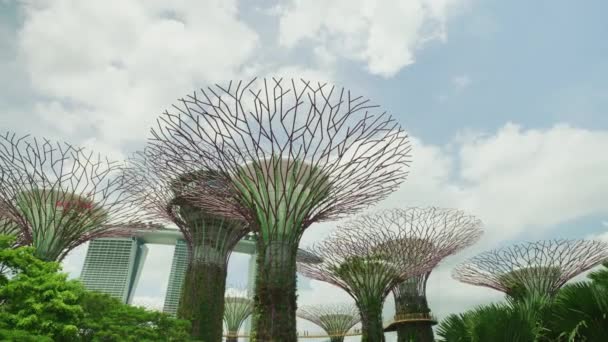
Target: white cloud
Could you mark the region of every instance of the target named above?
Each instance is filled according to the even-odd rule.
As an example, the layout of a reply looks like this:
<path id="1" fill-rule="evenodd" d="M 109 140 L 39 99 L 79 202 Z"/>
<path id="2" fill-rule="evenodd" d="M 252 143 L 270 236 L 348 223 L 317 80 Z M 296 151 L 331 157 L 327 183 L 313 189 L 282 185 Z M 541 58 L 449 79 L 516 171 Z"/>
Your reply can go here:
<path id="1" fill-rule="evenodd" d="M 608 242 L 608 231 L 604 231 L 596 234 L 592 234 L 587 237 L 588 239 L 592 239 L 597 240 Z M 607 222 L 602 222 L 602 226 L 604 227 L 608 227 L 608 226 Z"/>
<path id="2" fill-rule="evenodd" d="M 415 62 L 414 52 L 424 43 L 431 40 L 446 40 L 446 25 L 448 13 L 456 7 L 462 5 L 463 1 L 453 0 L 433 1 L 429 0 L 399 1 L 340 0 L 329 2 L 318 0 L 293 0 L 287 7 L 273 7 L 273 13 L 280 12 L 279 44 L 289 48 L 296 46 L 300 41 L 309 40 L 322 48 L 322 52 L 326 57 L 331 54 L 366 63 L 369 73 L 389 77 L 393 76 L 404 67 Z"/>
<path id="3" fill-rule="evenodd" d="M 451 80 L 451 82 L 456 89 L 457 90 L 461 90 L 467 87 L 471 84 L 472 80 L 471 79 L 468 75 L 461 75 L 457 76 L 454 76 Z"/>
<path id="4" fill-rule="evenodd" d="M 102 137 L 115 143 L 131 139 L 142 139 L 155 117 L 177 97 L 189 92 L 202 84 L 233 78 L 246 61 L 253 56 L 258 44 L 258 34 L 240 20 L 236 1 L 176 1 L 169 3 L 161 1 L 115 1 L 114 6 L 108 2 L 55 1 L 36 1 L 24 6 L 26 19 L 20 33 L 20 53 L 36 90 L 52 100 L 36 105 L 43 119 L 69 134 L 80 128 L 95 125 Z"/>

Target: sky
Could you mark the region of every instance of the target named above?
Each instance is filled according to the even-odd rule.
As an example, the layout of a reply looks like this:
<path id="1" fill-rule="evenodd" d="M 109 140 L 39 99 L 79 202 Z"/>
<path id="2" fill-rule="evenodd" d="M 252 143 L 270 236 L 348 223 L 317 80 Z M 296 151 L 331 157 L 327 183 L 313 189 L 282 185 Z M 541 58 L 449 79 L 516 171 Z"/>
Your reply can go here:
<path id="1" fill-rule="evenodd" d="M 238 79 L 279 76 L 325 81 L 343 86 L 378 103 L 401 123 L 413 141 L 411 172 L 402 187 L 372 209 L 411 206 L 435 206 L 459 208 L 482 219 L 486 233 L 478 244 L 446 260 L 433 272 L 427 288 L 432 311 L 440 317 L 503 297 L 495 291 L 459 283 L 449 277 L 452 266 L 481 251 L 520 241 L 556 238 L 608 238 L 608 127 L 608 41 L 607 2 L 473 0 L 336 0 L 328 3 L 320 0 L 250 1 L 225 0 L 135 1 L 22 1 L 0 0 L 0 129 L 61 140 L 88 147 L 118 160 L 143 146 L 156 117 L 179 97 L 212 83 Z M 171 259 L 171 246 L 151 246 L 134 302 L 154 306 L 162 305 Z M 330 285 L 300 278 L 299 303 L 351 300 L 343 291 Z M 242 284 L 246 278 L 248 256 L 235 254 L 231 257 L 228 284 Z M 312 225 L 303 236 L 303 247 L 327 236 L 340 221 Z M 81 246 L 64 261 L 64 267 L 74 278 L 79 274 L 87 246 Z M 388 297 L 384 319 L 392 317 L 392 300 Z M 316 329 L 301 321 L 301 329 Z"/>

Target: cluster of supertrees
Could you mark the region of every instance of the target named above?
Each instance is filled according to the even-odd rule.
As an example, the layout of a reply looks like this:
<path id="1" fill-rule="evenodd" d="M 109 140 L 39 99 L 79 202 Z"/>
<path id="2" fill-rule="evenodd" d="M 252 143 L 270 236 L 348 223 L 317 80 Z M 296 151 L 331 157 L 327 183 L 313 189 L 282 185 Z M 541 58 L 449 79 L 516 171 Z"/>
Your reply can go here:
<path id="1" fill-rule="evenodd" d="M 221 341 L 225 323 L 228 341 L 236 341 L 243 320 L 252 316 L 252 341 L 296 342 L 296 315 L 322 327 L 333 342 L 341 341 L 351 328 L 360 323 L 363 341 L 384 342 L 384 330 L 397 330 L 399 341 L 434 341 L 432 327 L 436 322 L 426 299 L 426 284 L 431 272 L 443 259 L 475 243 L 482 234 L 482 221 L 459 210 L 430 207 L 386 210 L 360 216 L 340 225 L 328 238 L 303 251 L 298 248 L 303 233 L 317 222 L 346 218 L 378 202 L 398 188 L 407 175 L 411 150 L 408 137 L 393 118 L 365 99 L 335 86 L 301 80 L 257 79 L 207 87 L 188 95 L 159 116 L 146 148 L 131 155 L 125 164 L 110 162 L 82 149 L 65 144 L 7 134 L 0 139 L 0 230 L 15 236 L 16 245 L 33 245 L 41 259 L 61 260 L 70 250 L 88 240 L 108 236 L 130 236 L 143 229 L 153 229 L 164 223 L 174 223 L 183 234 L 189 249 L 189 261 L 177 315 L 192 322 L 192 336 L 203 341 Z M 515 297 L 531 291 L 553 293 L 569 279 L 608 258 L 608 244 L 581 240 L 531 243 L 481 255 L 458 267 L 454 277 L 468 283 L 492 287 Z M 249 233 L 255 236 L 257 252 L 254 297 L 225 294 L 228 259 L 237 242 Z M 354 304 L 297 307 L 296 273 L 343 288 L 354 300 Z M 381 316 L 385 299 L 392 291 L 395 302 L 395 321 L 386 329 Z"/>

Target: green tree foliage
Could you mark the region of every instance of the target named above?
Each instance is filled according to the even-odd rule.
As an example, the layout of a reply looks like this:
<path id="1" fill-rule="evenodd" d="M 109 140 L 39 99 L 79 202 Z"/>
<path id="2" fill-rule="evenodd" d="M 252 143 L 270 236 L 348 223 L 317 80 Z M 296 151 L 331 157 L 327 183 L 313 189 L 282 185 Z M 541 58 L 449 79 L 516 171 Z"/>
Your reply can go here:
<path id="1" fill-rule="evenodd" d="M 84 317 L 79 325 L 80 331 L 80 341 L 189 341 L 189 322 L 175 319 L 163 313 L 147 310 L 143 308 L 126 305 L 116 299 L 104 294 L 92 292 L 85 292 L 81 299 L 81 304 L 84 311 Z"/>
<path id="2" fill-rule="evenodd" d="M 33 247 L 11 248 L 14 238 L 0 234 L 0 264 L 6 269 L 0 276 L 0 341 L 107 341 L 189 341 L 189 322 L 175 319 L 165 314 L 126 305 L 108 295 L 86 291 L 78 280 L 67 280 L 67 275 L 60 272 L 61 268 L 57 262 L 46 262 L 36 258 Z"/>
<path id="3" fill-rule="evenodd" d="M 552 308 L 550 300 L 546 297 L 538 296 L 519 301 L 511 301 L 507 303 L 500 303 L 480 306 L 474 309 L 458 315 L 452 314 L 439 324 L 437 333 L 444 341 L 453 342 L 479 342 L 484 341 L 507 342 L 521 342 L 552 341 L 548 336 L 544 326 L 549 317 Z"/>
<path id="4" fill-rule="evenodd" d="M 452 314 L 442 321 L 437 329 L 442 341 L 453 342 L 502 341 L 527 342 L 555 341 L 560 342 L 586 342 L 605 341 L 608 334 L 608 264 L 605 263 L 603 268 L 588 275 L 589 281 L 579 282 L 568 285 L 560 290 L 555 298 L 533 295 L 515 299 L 510 299 L 507 303 L 493 304 L 481 306 L 458 315 Z"/>
<path id="5" fill-rule="evenodd" d="M 57 341 L 74 341 L 78 334 L 77 324 L 83 316 L 83 311 L 79 303 L 80 297 L 84 291 L 82 285 L 77 281 L 67 281 L 67 274 L 59 273 L 60 265 L 55 262 L 45 262 L 35 257 L 33 248 L 29 247 L 10 248 L 13 242 L 12 238 L 5 236 L 0 236 L 0 263 L 9 271 L 2 274 L 0 281 L 0 327 L 7 329 L 14 329 L 23 330 L 35 335 L 37 334 L 50 337 Z"/>
<path id="6" fill-rule="evenodd" d="M 603 263 L 603 267 L 589 274 L 588 277 L 594 284 L 608 288 L 608 262 L 604 262 L 606 263 Z"/>

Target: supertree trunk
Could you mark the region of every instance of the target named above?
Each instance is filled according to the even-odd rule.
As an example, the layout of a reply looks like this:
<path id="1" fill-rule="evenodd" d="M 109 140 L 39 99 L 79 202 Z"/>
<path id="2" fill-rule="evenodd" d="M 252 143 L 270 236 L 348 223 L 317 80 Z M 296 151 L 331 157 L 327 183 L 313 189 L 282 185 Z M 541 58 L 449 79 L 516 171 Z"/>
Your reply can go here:
<path id="1" fill-rule="evenodd" d="M 402 324 L 397 327 L 398 342 L 431 342 L 435 341 L 431 322 L 410 322 L 412 323 Z"/>
<path id="2" fill-rule="evenodd" d="M 434 342 L 434 335 L 432 327 L 434 321 L 430 320 L 419 320 L 405 321 L 398 324 L 397 329 L 398 342 Z M 427 299 L 425 295 L 407 295 L 403 283 L 401 287 L 402 292 L 399 296 L 395 296 L 396 316 L 407 317 L 409 316 L 414 317 L 418 316 L 422 318 L 429 318 L 430 312 Z M 424 277 L 423 286 L 426 287 L 426 278 L 428 278 L 428 272 Z"/>
<path id="3" fill-rule="evenodd" d="M 344 336 L 334 336 L 330 337 L 330 342 L 343 342 L 344 340 Z"/>
<path id="4" fill-rule="evenodd" d="M 286 243 L 259 244 L 260 249 L 258 253 L 257 261 L 256 290 L 254 300 L 253 326 L 254 334 L 253 341 L 268 342 L 297 342 L 296 323 L 297 297 L 296 292 L 296 259 L 297 243 L 284 242 Z"/>
<path id="5" fill-rule="evenodd" d="M 191 337 L 205 341 L 221 341 L 223 333 L 223 323 L 224 295 L 226 280 L 226 269 L 224 265 L 208 263 L 191 262 L 188 267 L 178 310 L 178 317 L 184 319 L 190 320 L 192 324 L 191 333 Z"/>
<path id="6" fill-rule="evenodd" d="M 238 342 L 238 337 L 234 336 L 230 336 L 232 337 L 227 337 L 225 341 L 228 342 Z M 231 334 L 234 333 L 235 335 L 238 333 L 234 332 L 229 333 Z"/>
<path id="7" fill-rule="evenodd" d="M 361 316 L 362 320 L 362 333 L 361 342 L 385 342 L 384 329 L 382 319 L 382 303 L 374 303 L 360 307 Z"/>

